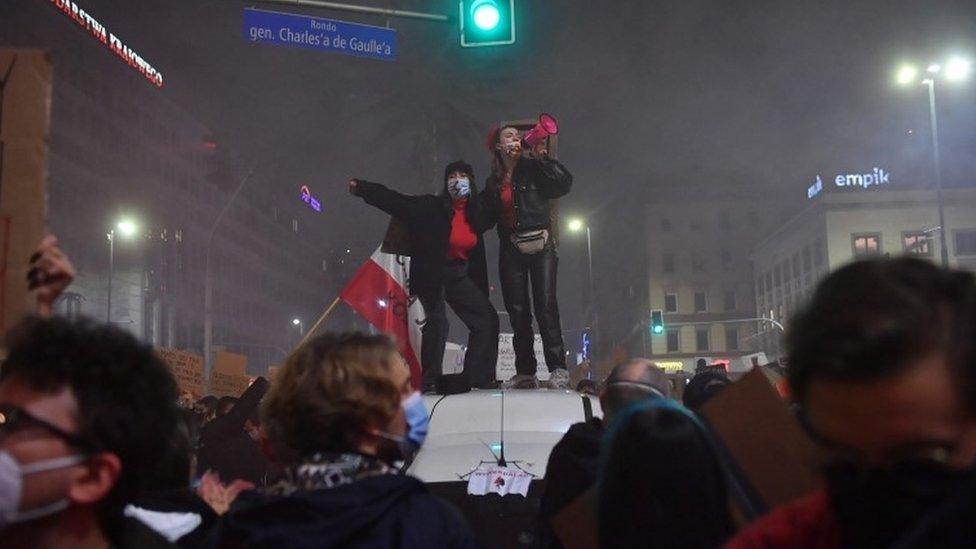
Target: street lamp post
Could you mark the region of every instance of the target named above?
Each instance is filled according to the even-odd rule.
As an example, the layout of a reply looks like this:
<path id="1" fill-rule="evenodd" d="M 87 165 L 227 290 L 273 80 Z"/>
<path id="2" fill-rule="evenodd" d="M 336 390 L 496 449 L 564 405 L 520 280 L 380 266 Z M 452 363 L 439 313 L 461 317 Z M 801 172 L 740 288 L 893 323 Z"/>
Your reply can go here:
<path id="1" fill-rule="evenodd" d="M 106 323 L 111 325 L 112 319 L 112 299 L 114 271 L 114 246 L 116 231 L 121 235 L 128 238 L 134 235 L 137 231 L 137 227 L 133 221 L 123 219 L 116 224 L 108 233 L 107 237 L 109 244 L 109 268 L 107 288 L 107 308 Z"/>
<path id="2" fill-rule="evenodd" d="M 928 87 L 929 110 L 932 139 L 933 163 L 936 187 L 940 234 L 940 249 L 941 263 L 943 267 L 948 267 L 948 255 L 946 239 L 947 229 L 945 223 L 941 170 L 941 163 L 938 139 L 938 126 L 935 95 L 935 85 L 937 75 L 942 74 L 949 80 L 957 81 L 966 79 L 970 71 L 970 61 L 958 57 L 949 60 L 944 68 L 937 64 L 930 64 L 925 71 L 930 74 L 920 82 Z M 897 74 L 897 82 L 902 85 L 908 85 L 917 82 L 918 71 L 914 66 L 907 65 L 900 68 Z"/>
<path id="3" fill-rule="evenodd" d="M 579 218 L 569 220 L 568 227 L 571 232 L 579 232 L 585 229 L 587 249 L 587 309 L 585 313 L 586 318 L 582 319 L 584 328 L 589 327 L 592 331 L 592 335 L 597 342 L 600 341 L 597 315 L 595 311 L 594 281 L 593 276 L 592 246 L 591 231 L 588 223 Z"/>
<path id="4" fill-rule="evenodd" d="M 590 304 L 592 308 L 593 294 L 593 271 L 592 254 L 591 231 L 590 227 L 582 220 L 577 218 L 570 220 L 569 225 L 570 231 L 575 232 L 585 229 L 587 248 L 588 274 L 588 288 Z"/>
<path id="5" fill-rule="evenodd" d="M 946 240 L 946 229 L 944 217 L 944 204 L 942 188 L 941 166 L 938 139 L 938 130 L 936 109 L 935 102 L 935 82 L 934 78 L 928 78 L 922 81 L 928 88 L 930 119 L 933 148 L 933 158 L 935 175 L 938 209 L 940 232 L 940 245 L 941 263 L 944 268 L 948 266 L 948 256 Z"/>
<path id="6" fill-rule="evenodd" d="M 214 287 L 212 259 L 212 250 L 216 232 L 221 222 L 253 173 L 253 166 L 241 180 L 234 192 L 224 205 L 214 221 L 209 232 L 205 250 L 204 310 L 204 383 L 209 384 L 210 375 L 212 367 L 213 311 L 213 301 Z"/>

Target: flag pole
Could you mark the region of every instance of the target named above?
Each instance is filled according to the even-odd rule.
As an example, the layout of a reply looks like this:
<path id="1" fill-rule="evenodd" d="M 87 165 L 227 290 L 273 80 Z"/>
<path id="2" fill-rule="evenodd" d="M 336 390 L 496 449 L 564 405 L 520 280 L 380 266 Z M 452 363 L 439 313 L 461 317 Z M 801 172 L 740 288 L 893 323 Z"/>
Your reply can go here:
<path id="1" fill-rule="evenodd" d="M 314 324 L 305 334 L 293 350 L 293 352 L 302 347 L 311 336 L 315 333 L 322 323 L 326 320 L 341 301 L 341 297 L 336 297 Z"/>

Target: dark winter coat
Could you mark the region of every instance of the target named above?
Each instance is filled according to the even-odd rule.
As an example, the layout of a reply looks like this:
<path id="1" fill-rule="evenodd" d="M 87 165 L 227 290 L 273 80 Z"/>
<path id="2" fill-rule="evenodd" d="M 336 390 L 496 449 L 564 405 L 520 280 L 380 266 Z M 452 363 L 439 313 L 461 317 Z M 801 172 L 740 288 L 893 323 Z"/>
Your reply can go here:
<path id="1" fill-rule="evenodd" d="M 410 295 L 437 295 L 443 287 L 444 273 L 447 257 L 453 214 L 450 197 L 433 195 L 409 196 L 392 190 L 381 184 L 357 180 L 356 195 L 361 197 L 369 204 L 397 218 L 408 226 L 410 237 L 411 258 L 409 288 Z M 467 220 L 478 239 L 476 246 L 468 253 L 468 275 L 484 293 L 488 296 L 488 282 L 483 233 L 491 227 L 485 214 L 481 195 L 472 192 L 469 206 L 466 210 Z"/>
<path id="2" fill-rule="evenodd" d="M 221 518 L 212 537 L 212 546 L 222 548 L 317 548 L 368 548 L 372 549 L 399 548 L 477 548 L 477 542 L 456 509 L 429 493 L 422 482 L 410 476 L 385 474 L 366 478 L 338 487 L 297 492 L 288 496 L 275 496 L 246 492 L 241 494 L 228 513 Z"/>
<path id="3" fill-rule="evenodd" d="M 236 479 L 243 479 L 258 485 L 262 484 L 268 465 L 267 461 L 261 453 L 258 444 L 243 431 L 245 420 L 253 414 L 269 387 L 268 381 L 262 377 L 258 377 L 248 388 L 229 412 L 216 418 L 202 427 L 199 439 L 198 458 L 198 474 L 202 476 L 208 469 L 219 473 L 222 482 L 228 483 Z"/>
<path id="4" fill-rule="evenodd" d="M 601 418 L 593 418 L 586 422 L 575 423 L 553 448 L 548 461 L 546 471 L 546 485 L 540 507 L 540 548 L 549 549 L 563 547 L 552 528 L 551 520 L 568 505 L 592 487 L 597 481 L 599 463 L 600 443 L 604 428 Z"/>
<path id="5" fill-rule="evenodd" d="M 517 162 L 512 174 L 513 194 L 513 204 L 515 216 L 515 231 L 537 230 L 550 228 L 550 200 L 564 196 L 569 192 L 572 185 L 573 178 L 569 171 L 559 162 L 548 157 L 540 159 L 521 157 Z M 500 194 L 501 176 L 494 174 L 488 176 L 485 187 L 486 203 L 492 224 L 498 223 L 499 233 L 506 230 L 500 223 L 502 208 Z"/>

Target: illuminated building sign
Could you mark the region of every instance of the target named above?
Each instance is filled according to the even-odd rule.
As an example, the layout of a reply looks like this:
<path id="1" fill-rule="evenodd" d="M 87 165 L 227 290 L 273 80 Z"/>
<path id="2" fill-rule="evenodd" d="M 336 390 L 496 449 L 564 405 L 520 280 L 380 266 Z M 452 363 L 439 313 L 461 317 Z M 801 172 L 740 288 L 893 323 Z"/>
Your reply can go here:
<path id="1" fill-rule="evenodd" d="M 861 174 L 856 173 L 852 174 L 839 174 L 833 180 L 835 186 L 841 188 L 850 188 L 854 190 L 864 190 L 872 187 L 890 185 L 890 173 L 881 168 L 875 167 L 872 171 Z M 823 189 L 823 183 L 819 174 L 818 174 L 814 183 L 808 187 L 807 192 L 808 199 L 811 199 L 818 195 Z"/>
<path id="2" fill-rule="evenodd" d="M 72 0 L 49 0 L 53 6 L 71 19 L 109 49 L 124 62 L 142 75 L 150 82 L 156 86 L 161 88 L 163 84 L 163 75 L 137 53 L 126 45 L 116 36 Z"/>
<path id="3" fill-rule="evenodd" d="M 655 364 L 662 369 L 667 373 L 674 373 L 682 371 L 684 366 L 683 362 L 679 360 L 680 361 L 654 361 L 654 365 Z"/>
<path id="4" fill-rule="evenodd" d="M 822 191 L 823 187 L 822 181 L 820 175 L 818 174 L 814 183 L 814 184 L 809 187 L 807 191 L 808 198 L 812 198 L 818 195 Z"/>
<path id="5" fill-rule="evenodd" d="M 321 212 L 321 204 L 316 198 L 312 196 L 308 187 L 304 185 L 300 188 L 300 192 L 302 201 L 309 205 L 313 210 L 317 212 Z"/>

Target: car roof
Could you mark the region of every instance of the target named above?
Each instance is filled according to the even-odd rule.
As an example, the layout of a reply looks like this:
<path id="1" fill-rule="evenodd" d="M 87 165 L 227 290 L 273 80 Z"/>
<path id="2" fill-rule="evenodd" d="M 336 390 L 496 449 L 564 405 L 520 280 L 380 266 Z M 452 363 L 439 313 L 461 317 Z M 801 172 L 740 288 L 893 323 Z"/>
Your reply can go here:
<path id="1" fill-rule="evenodd" d="M 458 482 L 467 480 L 465 475 L 483 462 L 494 463 L 501 450 L 502 411 L 504 407 L 504 447 L 506 460 L 542 479 L 550 452 L 572 424 L 587 420 L 584 399 L 589 401 L 593 417 L 602 416 L 598 399 L 566 390 L 534 390 L 473 390 L 468 393 L 446 396 L 428 395 L 424 398 L 431 416 L 429 432 L 425 443 L 409 468 L 409 473 L 426 482 Z"/>

